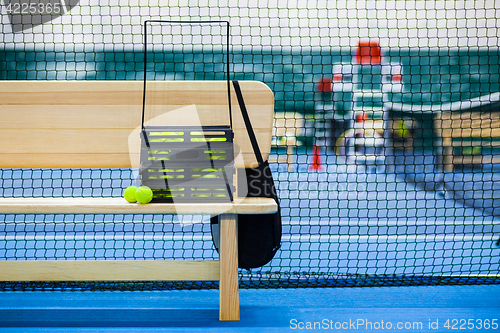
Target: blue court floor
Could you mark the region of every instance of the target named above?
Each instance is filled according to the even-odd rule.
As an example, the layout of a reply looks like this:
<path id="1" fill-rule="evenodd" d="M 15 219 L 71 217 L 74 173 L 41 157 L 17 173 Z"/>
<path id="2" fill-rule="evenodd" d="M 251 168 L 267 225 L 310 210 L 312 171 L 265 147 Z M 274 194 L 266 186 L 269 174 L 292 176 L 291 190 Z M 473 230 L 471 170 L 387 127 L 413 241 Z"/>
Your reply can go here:
<path id="1" fill-rule="evenodd" d="M 431 286 L 409 287 L 279 289 L 258 289 L 240 290 L 241 321 L 237 322 L 218 322 L 218 290 L 204 290 L 148 292 L 46 292 L 0 293 L 0 333 L 21 332 L 273 332 L 322 331 L 341 332 L 345 331 L 364 332 L 390 331 L 395 332 L 451 332 L 456 331 L 479 332 L 500 332 L 500 285 L 483 285 L 479 286 Z"/>
<path id="2" fill-rule="evenodd" d="M 498 170 L 459 170 L 436 178 L 433 164 L 421 156 L 413 156 L 391 173 L 350 170 L 332 161 L 335 156 L 324 156 L 325 169 L 320 172 L 308 172 L 309 155 L 296 155 L 298 165 L 289 173 L 283 164 L 276 178 L 280 190 L 283 212 L 288 215 L 285 243 L 270 267 L 287 264 L 286 270 L 303 270 L 303 265 L 294 263 L 302 257 L 291 255 L 292 251 L 306 257 L 321 258 L 308 244 L 302 252 L 298 245 L 312 243 L 327 246 L 331 243 L 351 244 L 353 248 L 339 248 L 353 258 L 345 257 L 357 264 L 353 268 L 359 273 L 359 264 L 371 259 L 377 261 L 372 272 L 367 270 L 360 273 L 387 273 L 387 261 L 377 260 L 376 253 L 367 249 L 372 241 L 378 244 L 378 251 L 386 253 L 381 257 L 388 259 L 397 252 L 403 256 L 401 263 L 393 264 L 394 273 L 423 273 L 436 274 L 443 270 L 436 257 L 454 258 L 452 268 L 445 271 L 453 275 L 472 271 L 476 274 L 498 274 L 498 216 L 496 212 L 499 206 Z M 39 332 L 308 332 L 317 331 L 346 332 L 500 332 L 500 285 L 450 286 L 279 289 L 240 289 L 241 320 L 237 322 L 218 322 L 218 290 L 147 291 L 123 292 L 0 292 L 0 333 Z M 338 227 L 340 232 L 315 238 L 295 239 L 291 230 L 296 224 Z M 349 273 L 351 268 L 343 261 L 333 261 L 327 252 L 321 252 L 333 273 Z M 422 271 L 406 263 L 417 257 L 427 260 L 435 266 L 419 266 Z M 302 210 L 313 209 L 316 218 L 302 218 Z M 360 240 L 357 227 L 366 227 L 364 238 Z M 453 234 L 440 227 L 450 224 Z M 395 241 L 403 247 L 390 250 Z M 344 223 L 355 228 L 343 230 Z M 408 237 L 409 227 L 416 229 Z"/>

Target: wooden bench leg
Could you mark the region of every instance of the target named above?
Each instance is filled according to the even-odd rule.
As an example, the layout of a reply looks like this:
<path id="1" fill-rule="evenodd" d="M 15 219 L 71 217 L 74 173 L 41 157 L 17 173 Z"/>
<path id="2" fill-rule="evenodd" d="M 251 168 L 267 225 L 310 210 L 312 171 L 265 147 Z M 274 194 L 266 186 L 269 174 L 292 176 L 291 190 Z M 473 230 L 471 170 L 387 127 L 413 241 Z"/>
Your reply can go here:
<path id="1" fill-rule="evenodd" d="M 454 167 L 454 160 L 452 143 L 451 138 L 444 138 L 443 141 L 443 167 L 444 171 L 453 171 Z"/>
<path id="2" fill-rule="evenodd" d="M 220 246 L 219 250 L 220 270 L 219 293 L 219 319 L 222 321 L 236 321 L 240 320 L 239 305 L 238 274 L 237 228 L 237 214 L 221 214 L 219 223 L 220 225 Z"/>
<path id="3" fill-rule="evenodd" d="M 287 159 L 288 171 L 291 171 L 293 167 L 293 146 L 289 146 L 291 145 L 287 146 Z"/>

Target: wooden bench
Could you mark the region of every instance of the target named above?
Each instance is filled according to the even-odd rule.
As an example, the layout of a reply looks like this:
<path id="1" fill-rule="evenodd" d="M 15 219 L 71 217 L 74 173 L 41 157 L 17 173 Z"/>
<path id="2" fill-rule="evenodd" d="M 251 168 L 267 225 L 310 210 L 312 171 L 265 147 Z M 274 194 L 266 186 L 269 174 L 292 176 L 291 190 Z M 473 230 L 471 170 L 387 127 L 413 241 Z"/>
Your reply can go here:
<path id="1" fill-rule="evenodd" d="M 0 125 L 0 168 L 138 168 L 140 139 L 138 133 L 141 125 L 143 82 L 137 81 L 2 81 L 0 85 L 0 110 L 2 118 Z M 0 198 L 0 214 L 201 214 L 220 215 L 220 237 L 219 260 L 204 261 L 156 260 L 31 260 L 0 260 L 0 281 L 92 281 L 219 280 L 219 320 L 239 320 L 237 232 L 237 214 L 266 214 L 276 212 L 277 206 L 272 198 L 235 198 L 231 203 L 154 203 L 143 205 L 127 203 L 123 198 Z M 195 111 L 201 125 L 229 125 L 227 81 L 152 81 L 147 83 L 146 105 L 149 119 L 169 121 L 168 125 L 192 125 L 197 122 L 187 110 Z M 271 146 L 271 131 L 274 108 L 274 97 L 268 87 L 259 82 L 243 81 L 240 85 L 263 157 L 267 159 Z M 253 167 L 257 164 L 233 90 L 231 97 L 234 135 L 234 143 L 241 151 L 240 158 L 235 160 L 235 167 Z"/>
<path id="2" fill-rule="evenodd" d="M 437 133 L 442 139 L 443 152 L 442 161 L 444 171 L 453 171 L 455 164 L 469 164 L 500 163 L 500 157 L 495 157 L 491 154 L 483 154 L 483 148 L 490 147 L 500 146 L 500 112 L 460 111 L 454 111 L 450 112 L 443 112 L 436 116 L 435 121 L 435 125 Z M 461 153 L 457 153 L 456 150 L 462 148 Z"/>
<path id="3" fill-rule="evenodd" d="M 284 147 L 286 148 L 286 155 L 285 159 L 279 158 L 279 155 L 269 157 L 269 162 L 286 162 L 288 170 L 291 170 L 293 165 L 293 148 L 301 145 L 301 142 L 296 137 L 303 135 L 304 125 L 304 118 L 299 112 L 276 112 L 274 115 L 274 121 L 272 131 L 272 140 L 271 142 L 272 146 L 277 148 Z"/>

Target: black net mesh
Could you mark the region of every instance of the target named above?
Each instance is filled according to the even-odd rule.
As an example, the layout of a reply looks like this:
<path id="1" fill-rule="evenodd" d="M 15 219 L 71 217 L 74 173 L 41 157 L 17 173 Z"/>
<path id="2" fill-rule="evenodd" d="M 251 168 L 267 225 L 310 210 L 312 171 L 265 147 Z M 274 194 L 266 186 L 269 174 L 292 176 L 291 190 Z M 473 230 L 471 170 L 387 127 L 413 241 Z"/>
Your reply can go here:
<path id="1" fill-rule="evenodd" d="M 213 1 L 189 1 L 189 6 L 176 3 L 144 5 L 134 1 L 107 2 L 11 1 L 1 5 L 0 80 L 143 80 L 146 73 L 147 80 L 225 80 L 227 71 L 225 24 L 200 25 L 152 23 L 145 59 L 143 26 L 145 20 L 230 21 L 229 79 L 262 81 L 272 89 L 276 100 L 271 154 L 269 158 L 281 205 L 283 230 L 282 247 L 270 263 L 258 269 L 240 270 L 240 287 L 265 287 L 383 286 L 500 283 L 499 167 L 500 63 L 497 10 L 489 1 L 313 1 L 263 2 L 226 6 Z M 135 215 L 6 215 L 0 215 L 0 260 L 135 259 L 217 259 L 207 216 Z M 135 178 L 130 169 L 0 169 L 0 197 L 119 197 Z M 0 282 L 0 290 L 140 290 L 218 287 L 216 282 L 163 282 Z M 23 6 L 33 3 L 35 12 L 23 12 Z"/>

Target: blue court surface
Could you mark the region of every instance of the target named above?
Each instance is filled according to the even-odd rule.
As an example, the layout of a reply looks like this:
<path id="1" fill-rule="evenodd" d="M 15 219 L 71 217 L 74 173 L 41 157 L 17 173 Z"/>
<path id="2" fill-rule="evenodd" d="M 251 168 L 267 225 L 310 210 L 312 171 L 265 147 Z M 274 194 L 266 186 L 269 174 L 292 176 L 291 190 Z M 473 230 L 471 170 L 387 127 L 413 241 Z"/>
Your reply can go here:
<path id="1" fill-rule="evenodd" d="M 143 292 L 48 292 L 0 293 L 0 331 L 4 333 L 17 332 L 249 332 L 344 331 L 367 332 L 389 331 L 396 332 L 430 332 L 477 331 L 500 332 L 500 285 L 484 285 L 480 286 L 444 286 L 353 288 L 258 289 L 240 290 L 241 318 L 240 322 L 218 322 L 218 290 Z"/>
<path id="2" fill-rule="evenodd" d="M 407 332 L 500 331 L 500 284 L 464 285 L 464 279 L 485 277 L 488 283 L 498 283 L 500 248 L 496 243 L 500 236 L 498 172 L 494 167 L 443 173 L 436 172 L 432 156 L 420 155 L 407 156 L 390 171 L 343 164 L 330 154 L 323 155 L 323 170 L 309 171 L 311 153 L 297 153 L 291 172 L 284 163 L 272 166 L 281 201 L 283 220 L 282 247 L 273 260 L 262 268 L 262 272 L 271 271 L 276 275 L 297 272 L 310 279 L 300 286 L 314 285 L 315 273 L 330 277 L 353 275 L 372 275 L 431 276 L 438 282 L 439 276 L 460 277 L 463 285 L 385 287 L 240 289 L 241 322 L 218 322 L 218 290 L 124 291 L 50 291 L 0 292 L 0 332 L 287 332 L 306 331 Z M 27 215 L 18 220 L 14 215 L 5 215 L 0 240 L 0 254 L 9 259 L 157 259 L 169 257 L 204 259 L 217 256 L 213 249 L 208 220 L 190 216 L 188 221 L 155 216 L 98 216 L 46 216 Z M 72 178 L 71 171 L 63 171 L 60 176 L 62 184 Z M 24 175 L 11 176 L 21 182 Z M 101 189 L 113 187 L 100 182 Z M 191 252 L 193 243 L 200 244 Z M 90 175 L 85 181 L 94 181 Z"/>

